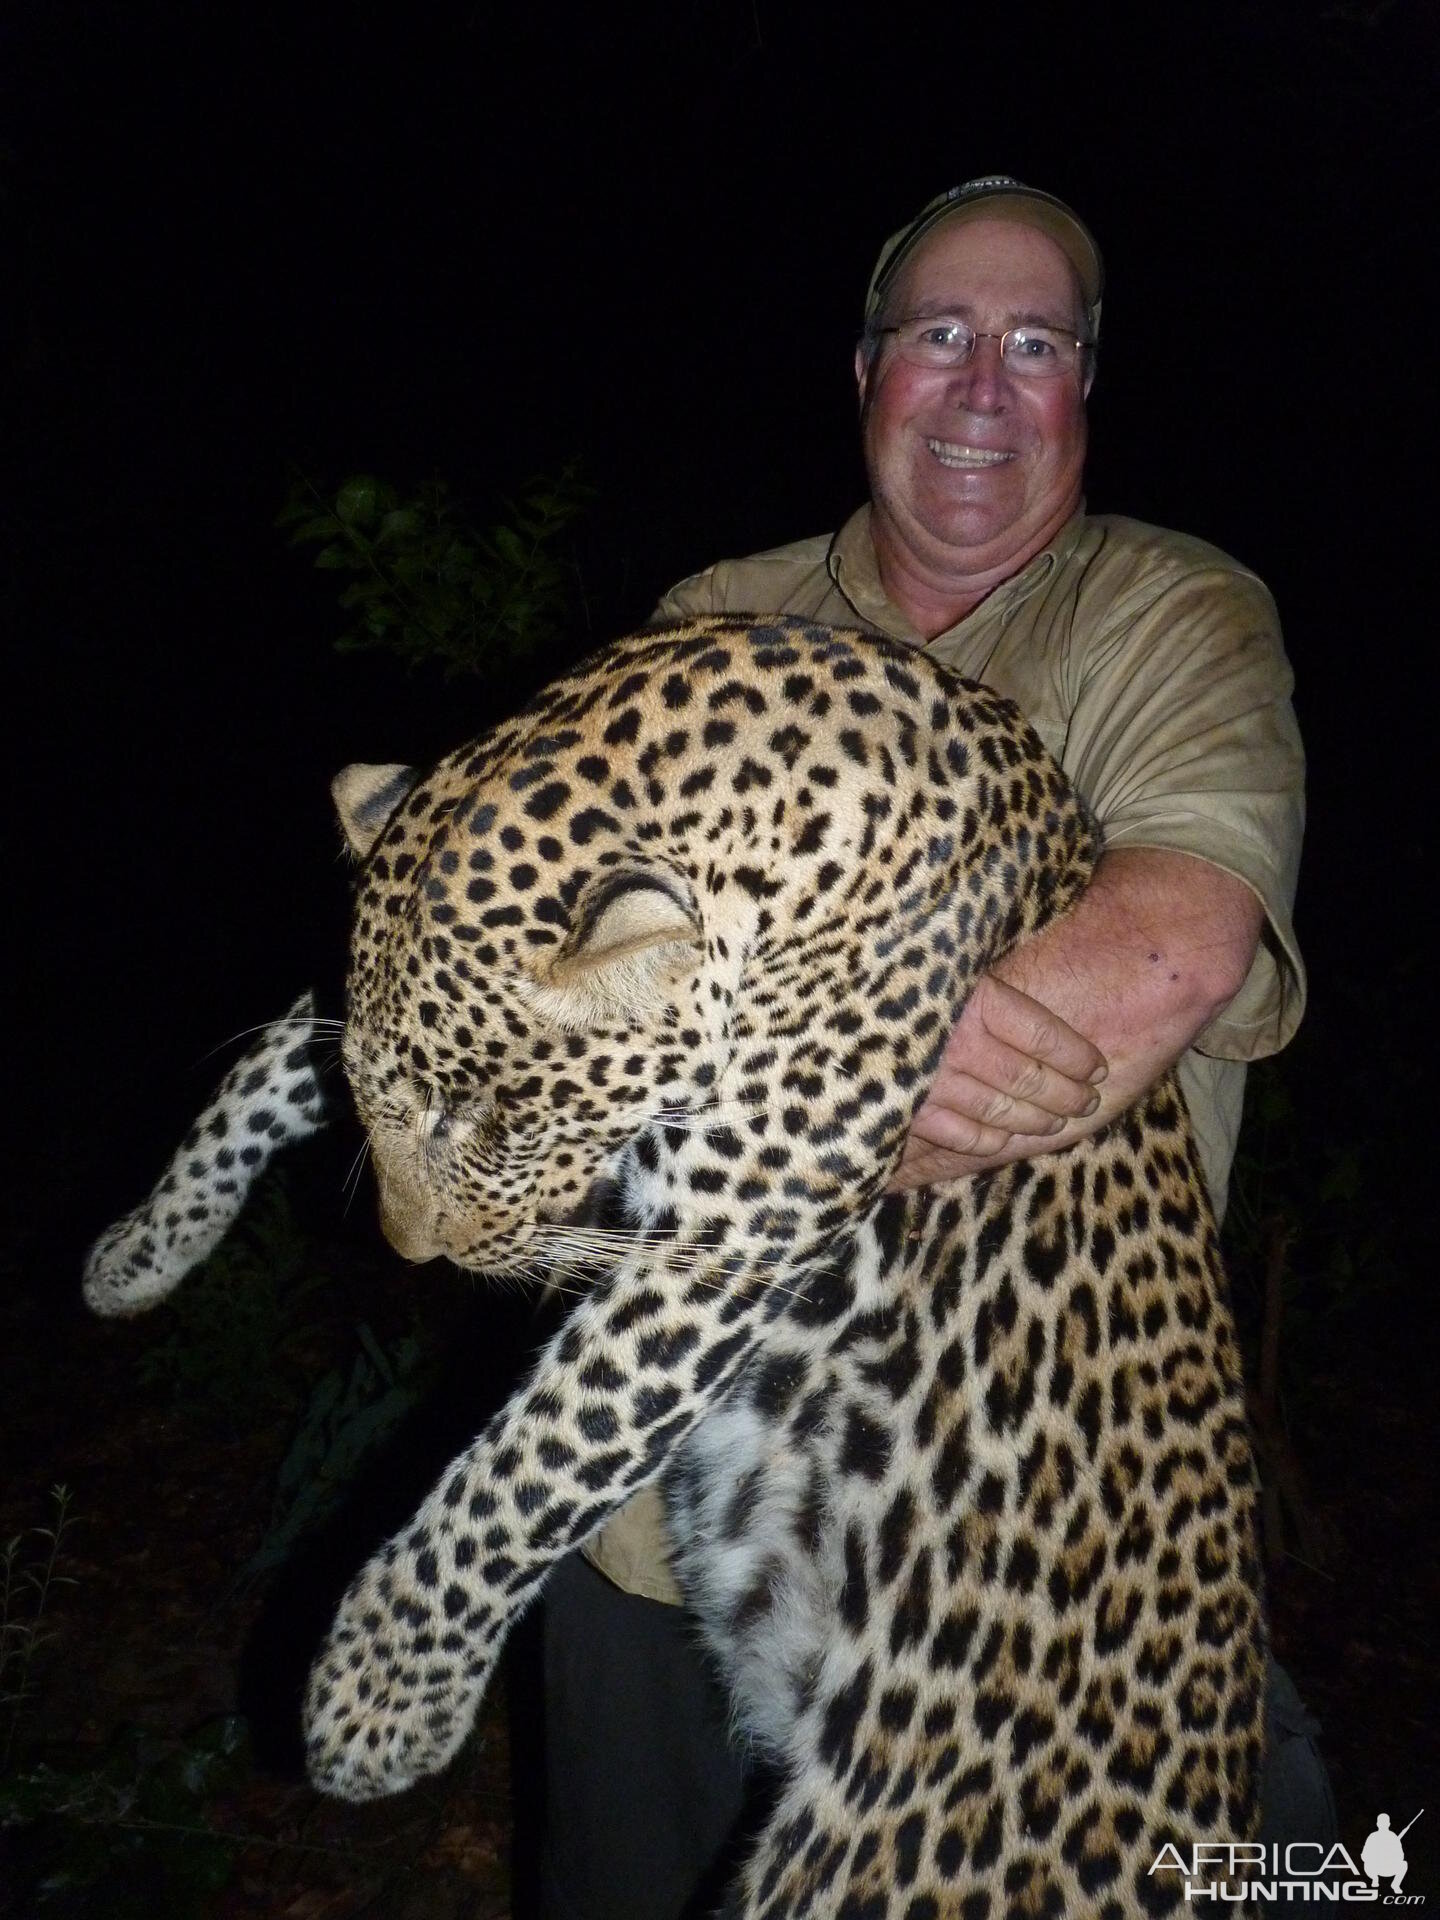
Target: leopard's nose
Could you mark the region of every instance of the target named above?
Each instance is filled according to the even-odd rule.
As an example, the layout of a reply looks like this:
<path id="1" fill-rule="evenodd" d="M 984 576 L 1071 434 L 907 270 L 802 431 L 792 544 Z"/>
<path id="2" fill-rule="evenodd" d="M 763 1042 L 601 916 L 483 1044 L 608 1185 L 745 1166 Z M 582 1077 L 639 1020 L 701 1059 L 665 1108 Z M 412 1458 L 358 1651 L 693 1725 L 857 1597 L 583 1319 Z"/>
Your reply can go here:
<path id="1" fill-rule="evenodd" d="M 387 1165 L 377 1157 L 380 1224 L 386 1239 L 403 1258 L 418 1264 L 437 1258 L 443 1250 L 438 1242 L 436 1208 L 430 1195 L 417 1181 L 393 1165 Z"/>
<path id="2" fill-rule="evenodd" d="M 439 1257 L 441 1250 L 425 1223 L 419 1223 L 388 1208 L 382 1203 L 380 1210 L 380 1223 L 387 1242 L 406 1260 L 419 1265 Z"/>

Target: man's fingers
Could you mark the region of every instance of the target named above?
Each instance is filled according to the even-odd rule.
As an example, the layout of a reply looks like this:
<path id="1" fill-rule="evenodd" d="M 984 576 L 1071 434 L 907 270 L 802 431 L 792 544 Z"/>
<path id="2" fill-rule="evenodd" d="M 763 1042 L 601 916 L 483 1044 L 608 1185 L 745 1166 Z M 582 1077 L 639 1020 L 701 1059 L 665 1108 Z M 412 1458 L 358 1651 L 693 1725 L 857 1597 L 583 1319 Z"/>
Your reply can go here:
<path id="1" fill-rule="evenodd" d="M 984 1136 L 997 1133 L 1005 1137 L 1015 1133 L 1044 1135 L 1059 1130 L 1066 1122 L 1051 1110 L 1012 1095 L 970 1073 L 943 1066 L 929 1092 L 921 1114 L 929 1110 L 949 1121 L 943 1144 L 964 1151 L 987 1152 L 997 1150 L 993 1142 Z"/>
<path id="2" fill-rule="evenodd" d="M 915 1118 L 891 1188 L 922 1185 L 968 1175 L 1008 1150 L 1016 1139 L 1035 1142 L 1030 1151 L 1096 1111 L 1100 1100 L 1096 1087 L 1108 1068 L 1100 1051 L 1046 1007 L 990 975 L 982 979 L 948 1043 L 937 1077 Z"/>
<path id="3" fill-rule="evenodd" d="M 1010 1140 L 1010 1130 L 990 1123 L 962 1107 L 952 1105 L 946 1095 L 946 1076 L 942 1076 L 914 1116 L 909 1138 L 918 1147 L 931 1147 L 947 1153 L 986 1156 L 1001 1150 Z"/>
<path id="4" fill-rule="evenodd" d="M 899 1192 L 937 1185 L 973 1175 L 986 1164 L 983 1156 L 957 1153 L 918 1139 L 912 1134 L 908 1139 L 900 1160 L 887 1185 L 887 1192 Z"/>
<path id="5" fill-rule="evenodd" d="M 966 1048 L 965 1066 L 944 1062 L 928 1096 L 928 1103 L 958 1112 L 983 1125 L 1014 1133 L 1042 1135 L 1059 1130 L 1066 1122 L 1093 1113 L 1100 1099 L 1096 1088 L 1088 1082 L 1069 1079 L 1055 1069 L 987 1038 Z"/>
<path id="6" fill-rule="evenodd" d="M 938 1085 L 917 1112 L 911 1126 L 910 1139 L 918 1146 L 927 1146 L 947 1152 L 985 1156 L 1000 1151 L 1010 1139 L 1010 1131 L 990 1124 L 964 1111 L 937 1101 Z"/>
<path id="7" fill-rule="evenodd" d="M 1095 1085 L 1103 1078 L 1108 1067 L 1104 1055 L 1085 1036 L 1072 1028 L 1049 1008 L 990 974 L 980 980 L 974 994 L 975 1007 L 988 1034 L 997 1042 L 1079 1084 Z"/>

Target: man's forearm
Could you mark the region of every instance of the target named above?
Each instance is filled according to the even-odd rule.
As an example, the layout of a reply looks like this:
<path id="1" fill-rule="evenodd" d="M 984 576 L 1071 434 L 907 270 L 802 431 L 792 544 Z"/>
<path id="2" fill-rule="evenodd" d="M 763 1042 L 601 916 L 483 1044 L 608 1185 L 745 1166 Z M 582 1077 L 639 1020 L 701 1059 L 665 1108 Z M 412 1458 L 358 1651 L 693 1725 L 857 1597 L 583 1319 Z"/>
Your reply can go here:
<path id="1" fill-rule="evenodd" d="M 1072 912 L 998 963 L 996 975 L 1052 1010 L 1100 1049 L 1110 1066 L 1101 1102 L 1111 1115 L 1166 1070 L 1240 990 L 1253 960 L 1263 923 L 1263 909 L 1248 885 L 1204 861 L 1160 849 L 1117 850 L 1104 856 L 1089 887 Z"/>
<path id="2" fill-rule="evenodd" d="M 1091 886 L 1069 915 L 998 963 L 994 977 L 1062 1022 L 1068 1054 L 1016 1037 L 1014 997 L 977 992 L 956 1029 L 935 1087 L 918 1117 L 895 1184 L 908 1185 L 970 1173 L 1069 1145 L 1110 1121 L 1171 1066 L 1243 985 L 1259 939 L 1264 910 L 1247 885 L 1205 861 L 1155 849 L 1118 850 L 1104 856 Z M 1088 1040 L 1107 1063 L 1102 1080 L 1077 1065 L 1076 1035 Z M 1008 1046 L 996 1038 L 1003 1023 Z"/>

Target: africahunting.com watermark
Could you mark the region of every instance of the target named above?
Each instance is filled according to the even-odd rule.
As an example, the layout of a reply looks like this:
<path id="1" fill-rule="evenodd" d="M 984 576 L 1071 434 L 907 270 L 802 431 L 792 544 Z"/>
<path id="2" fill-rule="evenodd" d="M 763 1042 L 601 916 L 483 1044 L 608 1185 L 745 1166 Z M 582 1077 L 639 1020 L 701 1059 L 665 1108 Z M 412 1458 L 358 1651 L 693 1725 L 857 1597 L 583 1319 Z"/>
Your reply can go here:
<path id="1" fill-rule="evenodd" d="M 1396 1833 L 1387 1814 L 1380 1813 L 1361 1850 L 1358 1864 L 1344 1845 L 1313 1842 L 1196 1844 L 1187 1849 L 1166 1844 L 1150 1867 L 1150 1875 L 1182 1875 L 1185 1900 L 1234 1905 L 1371 1903 L 1406 1907 L 1424 1905 L 1425 1894 L 1402 1891 L 1408 1867 L 1402 1842 L 1420 1813 Z"/>

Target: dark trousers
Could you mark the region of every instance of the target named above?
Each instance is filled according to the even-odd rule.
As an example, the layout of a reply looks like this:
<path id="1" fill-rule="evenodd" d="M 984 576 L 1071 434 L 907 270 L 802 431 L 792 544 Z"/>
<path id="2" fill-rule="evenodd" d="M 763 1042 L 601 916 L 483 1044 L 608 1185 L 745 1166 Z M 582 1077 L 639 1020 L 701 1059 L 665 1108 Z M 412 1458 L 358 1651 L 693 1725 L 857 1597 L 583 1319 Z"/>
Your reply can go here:
<path id="1" fill-rule="evenodd" d="M 714 1913 L 731 1872 L 731 1839 L 742 1820 L 747 1788 L 746 1768 L 726 1736 L 727 1704 L 695 1644 L 693 1628 L 683 1610 L 621 1592 L 575 1553 L 558 1566 L 545 1587 L 546 1824 L 541 1866 L 542 1912 L 546 1920 L 679 1920 L 680 1915 Z"/>
<path id="2" fill-rule="evenodd" d="M 546 1738 L 547 1819 L 542 1864 L 543 1920 L 683 1920 L 714 1913 L 743 1846 L 748 1787 L 763 1795 L 765 1782 L 753 1782 L 726 1732 L 726 1705 L 681 1610 L 621 1592 L 574 1553 L 556 1569 L 545 1590 Z M 1287 1673 L 1272 1663 L 1267 1684 L 1267 1760 L 1262 1785 L 1262 1838 L 1332 1843 L 1337 1836 L 1335 1808 L 1310 1721 Z"/>

